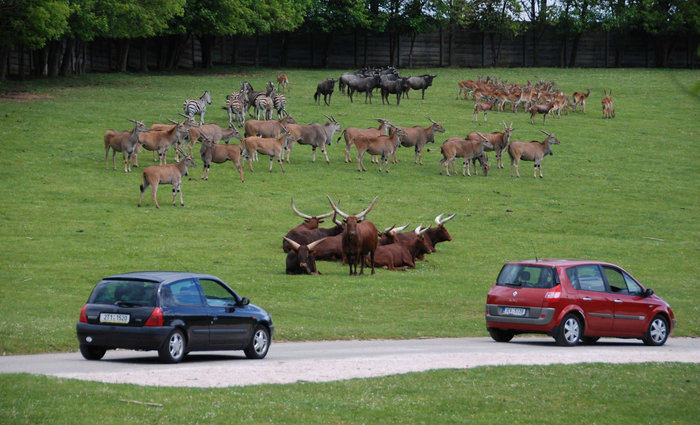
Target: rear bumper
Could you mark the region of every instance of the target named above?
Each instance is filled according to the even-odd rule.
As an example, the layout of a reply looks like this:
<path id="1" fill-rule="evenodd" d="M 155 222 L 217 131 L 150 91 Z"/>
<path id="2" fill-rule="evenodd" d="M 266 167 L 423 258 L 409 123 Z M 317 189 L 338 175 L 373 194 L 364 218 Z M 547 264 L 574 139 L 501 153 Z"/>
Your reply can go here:
<path id="1" fill-rule="evenodd" d="M 497 328 L 510 326 L 503 326 L 504 324 L 511 325 L 516 325 L 518 329 L 539 330 L 546 332 L 555 314 L 555 308 L 549 308 L 527 307 L 527 312 L 525 316 L 518 316 L 504 315 L 500 313 L 503 307 L 513 307 L 493 304 L 486 304 L 486 318 L 487 326 Z M 537 329 L 538 326 L 543 328 Z M 524 325 L 523 328 L 519 326 Z"/>
<path id="2" fill-rule="evenodd" d="M 79 322 L 76 327 L 76 331 L 79 344 L 83 345 L 107 348 L 109 349 L 118 348 L 141 350 L 155 350 L 159 348 L 167 338 L 173 327 L 134 327 L 107 325 L 99 325 Z"/>

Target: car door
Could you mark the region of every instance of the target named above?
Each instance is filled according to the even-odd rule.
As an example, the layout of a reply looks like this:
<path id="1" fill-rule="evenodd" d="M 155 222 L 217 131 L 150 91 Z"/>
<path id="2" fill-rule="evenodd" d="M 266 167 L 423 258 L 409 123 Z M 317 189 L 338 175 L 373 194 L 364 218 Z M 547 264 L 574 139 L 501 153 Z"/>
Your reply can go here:
<path id="1" fill-rule="evenodd" d="M 209 313 L 209 341 L 213 348 L 238 348 L 246 346 L 251 339 L 255 319 L 247 311 L 247 307 L 238 304 L 239 298 L 221 282 L 215 280 L 199 278 L 199 283 L 205 296 Z"/>
<path id="2" fill-rule="evenodd" d="M 209 344 L 209 312 L 203 301 L 202 296 L 194 279 L 186 279 L 163 286 L 160 291 L 161 303 L 165 315 L 171 318 L 171 323 L 174 321 L 181 321 L 185 323 L 185 327 L 187 334 L 188 348 L 193 350 L 201 349 Z"/>
<path id="3" fill-rule="evenodd" d="M 643 288 L 630 276 L 620 269 L 609 266 L 603 266 L 605 274 L 613 301 L 614 305 L 614 320 L 613 325 L 614 333 L 619 336 L 641 336 L 646 330 L 645 325 L 647 316 L 652 308 L 643 295 Z"/>
<path id="4" fill-rule="evenodd" d="M 589 331 L 606 333 L 611 331 L 613 327 L 614 313 L 613 301 L 606 289 L 605 282 L 601 270 L 597 264 L 587 264 L 571 267 L 566 270 L 569 280 L 572 286 L 577 292 L 577 296 L 579 305 L 584 311 L 586 326 Z"/>

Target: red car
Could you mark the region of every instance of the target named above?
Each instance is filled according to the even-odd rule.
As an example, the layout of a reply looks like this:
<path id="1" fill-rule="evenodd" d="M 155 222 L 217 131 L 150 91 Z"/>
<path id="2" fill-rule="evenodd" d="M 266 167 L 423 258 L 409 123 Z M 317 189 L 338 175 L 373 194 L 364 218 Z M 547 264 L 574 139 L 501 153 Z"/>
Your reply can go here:
<path id="1" fill-rule="evenodd" d="M 558 259 L 509 262 L 504 265 L 500 272 L 496 283 L 488 293 L 486 307 L 486 326 L 492 338 L 499 342 L 509 342 L 516 334 L 529 333 L 542 333 L 552 336 L 559 345 L 573 346 L 579 343 L 594 343 L 601 337 L 639 338 L 647 345 L 663 346 L 675 326 L 675 318 L 670 306 L 650 289 L 645 288 L 627 272 L 614 264 L 595 261 Z"/>

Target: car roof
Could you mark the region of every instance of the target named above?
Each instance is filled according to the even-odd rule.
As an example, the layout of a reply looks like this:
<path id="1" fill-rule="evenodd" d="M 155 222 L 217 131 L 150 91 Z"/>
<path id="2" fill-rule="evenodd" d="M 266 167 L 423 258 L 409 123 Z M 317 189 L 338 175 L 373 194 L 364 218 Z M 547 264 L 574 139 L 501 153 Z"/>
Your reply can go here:
<path id="1" fill-rule="evenodd" d="M 168 283 L 190 278 L 205 279 L 210 279 L 221 280 L 217 277 L 212 275 L 192 272 L 170 271 L 137 271 L 112 275 L 102 279 L 105 280 L 114 280 L 118 279 L 137 280 L 148 281 L 162 283 Z"/>
<path id="2" fill-rule="evenodd" d="M 558 267 L 567 267 L 588 264 L 594 264 L 607 265 L 616 267 L 620 267 L 610 263 L 601 261 L 593 260 L 571 259 L 529 259 L 531 260 L 513 261 L 508 264 L 526 264 L 543 266 Z"/>

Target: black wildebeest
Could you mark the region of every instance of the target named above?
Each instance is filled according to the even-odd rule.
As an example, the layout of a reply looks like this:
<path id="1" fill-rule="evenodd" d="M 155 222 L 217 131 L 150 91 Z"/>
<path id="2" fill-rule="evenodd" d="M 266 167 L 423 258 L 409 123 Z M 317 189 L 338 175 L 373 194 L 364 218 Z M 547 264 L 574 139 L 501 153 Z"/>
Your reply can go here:
<path id="1" fill-rule="evenodd" d="M 317 89 L 314 95 L 314 100 L 320 105 L 320 96 L 323 95 L 324 103 L 328 106 L 330 106 L 330 102 L 332 94 L 334 90 L 336 79 L 330 78 L 325 80 L 318 83 Z"/>
<path id="2" fill-rule="evenodd" d="M 369 262 L 372 269 L 371 274 L 375 275 L 374 264 L 374 256 L 378 242 L 378 233 L 374 223 L 363 220 L 375 204 L 377 198 L 376 196 L 367 209 L 358 214 L 352 215 L 347 214 L 338 209 L 329 196 L 327 197 L 334 211 L 339 215 L 344 218 L 343 222 L 344 226 L 342 241 L 343 257 L 343 263 L 349 264 L 349 275 L 357 275 L 357 264 L 361 265 L 360 275 L 364 274 L 364 261 L 365 257 L 369 256 Z"/>
<path id="3" fill-rule="evenodd" d="M 348 82 L 348 93 L 350 97 L 351 103 L 353 102 L 353 96 L 354 92 L 365 92 L 365 102 L 366 104 L 369 97 L 369 102 L 371 105 L 372 94 L 373 90 L 379 86 L 381 79 L 380 74 L 375 74 L 365 77 L 357 78 Z"/>
<path id="4" fill-rule="evenodd" d="M 424 74 L 424 75 L 416 77 L 408 77 L 408 85 L 405 92 L 407 99 L 408 97 L 408 93 L 409 89 L 422 90 L 422 99 L 424 99 L 424 94 L 427 87 L 431 86 L 433 80 L 437 75 Z"/>
<path id="5" fill-rule="evenodd" d="M 382 78 L 380 84 L 382 103 L 384 104 L 385 98 L 388 105 L 389 103 L 388 98 L 389 94 L 396 94 L 397 102 L 397 107 L 400 103 L 400 99 L 403 92 L 408 83 L 408 77 L 399 77 L 396 79 L 392 80 L 388 78 Z"/>

